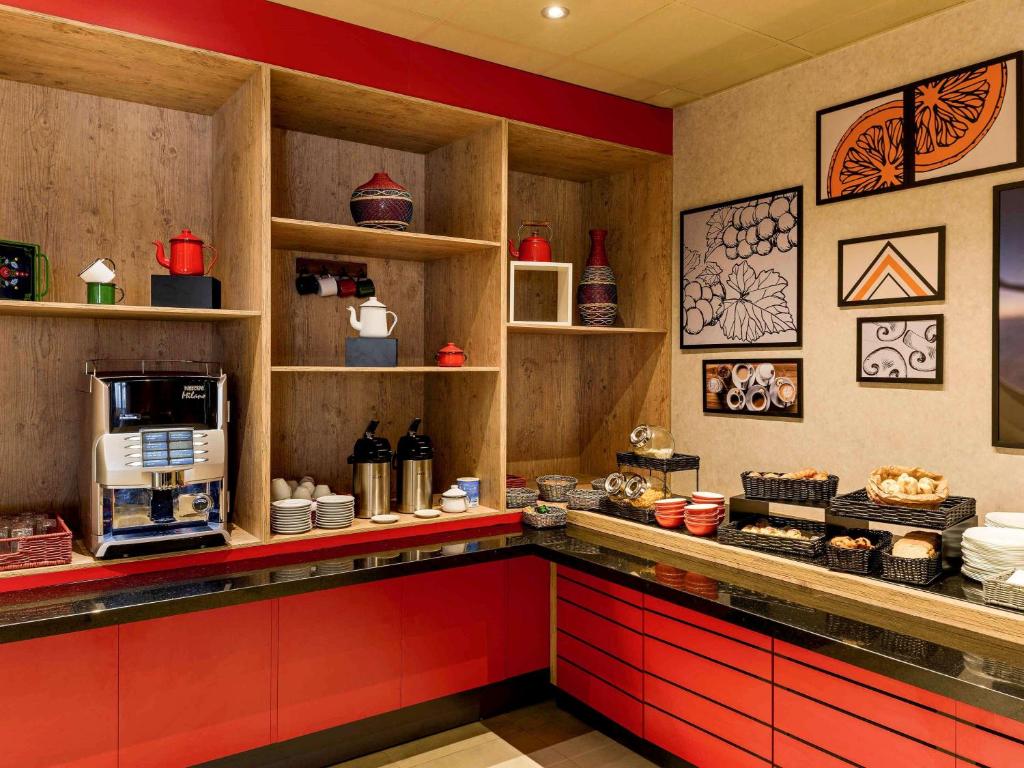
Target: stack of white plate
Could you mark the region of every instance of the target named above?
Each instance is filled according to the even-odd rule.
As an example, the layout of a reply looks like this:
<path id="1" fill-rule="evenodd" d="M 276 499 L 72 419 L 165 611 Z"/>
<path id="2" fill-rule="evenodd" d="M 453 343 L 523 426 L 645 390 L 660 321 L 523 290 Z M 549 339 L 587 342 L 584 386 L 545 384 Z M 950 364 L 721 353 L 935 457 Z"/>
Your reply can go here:
<path id="1" fill-rule="evenodd" d="M 272 502 L 271 507 L 271 529 L 273 533 L 282 534 L 296 534 L 310 531 L 312 527 L 312 518 L 313 502 L 303 499 L 284 499 Z"/>
<path id="2" fill-rule="evenodd" d="M 994 577 L 1009 570 L 1024 567 L 1024 530 L 992 527 L 977 527 L 968 529 L 964 532 L 962 545 L 963 561 L 962 571 L 965 576 L 980 581 Z"/>
<path id="3" fill-rule="evenodd" d="M 985 515 L 985 525 L 989 527 L 1002 528 L 1024 529 L 1024 513 L 1002 512 L 994 512 Z"/>
<path id="4" fill-rule="evenodd" d="M 354 559 L 336 559 L 319 563 L 316 567 L 318 575 L 331 575 L 350 572 L 354 570 Z"/>
<path id="5" fill-rule="evenodd" d="M 318 528 L 327 529 L 334 529 L 347 527 L 352 525 L 354 517 L 354 497 L 350 495 L 325 495 L 317 499 L 316 516 L 316 524 Z"/>

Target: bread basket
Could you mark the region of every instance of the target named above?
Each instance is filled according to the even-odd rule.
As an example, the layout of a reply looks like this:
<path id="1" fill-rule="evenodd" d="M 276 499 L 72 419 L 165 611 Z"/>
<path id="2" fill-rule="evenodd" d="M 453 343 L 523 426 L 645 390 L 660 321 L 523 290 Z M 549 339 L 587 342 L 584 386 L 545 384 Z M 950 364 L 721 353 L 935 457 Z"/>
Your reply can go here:
<path id="1" fill-rule="evenodd" d="M 924 470 L 918 467 L 909 467 L 889 465 L 877 468 L 871 473 L 866 486 L 868 497 L 877 504 L 917 508 L 936 508 L 949 497 L 948 483 L 944 476 Z M 917 494 L 895 493 L 883 491 L 881 486 L 883 482 L 890 479 L 897 480 L 902 474 L 906 474 L 917 480 L 928 478 L 936 482 L 936 489 L 934 493 L 926 494 L 921 493 Z"/>

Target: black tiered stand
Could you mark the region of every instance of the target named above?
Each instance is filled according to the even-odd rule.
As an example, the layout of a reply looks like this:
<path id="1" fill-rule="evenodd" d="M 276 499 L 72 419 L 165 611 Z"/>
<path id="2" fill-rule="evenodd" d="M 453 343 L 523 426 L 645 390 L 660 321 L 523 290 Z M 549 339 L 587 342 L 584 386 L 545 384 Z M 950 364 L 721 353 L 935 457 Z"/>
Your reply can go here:
<path id="1" fill-rule="evenodd" d="M 671 458 L 661 459 L 641 456 L 631 452 L 617 452 L 616 457 L 619 473 L 625 467 L 660 472 L 664 475 L 664 485 L 668 486 L 668 475 L 677 472 L 692 471 L 696 473 L 695 487 L 699 491 L 700 483 L 700 457 L 676 453 Z M 605 496 L 601 503 L 601 511 L 606 514 L 647 524 L 654 521 L 654 509 L 640 509 L 613 501 Z"/>

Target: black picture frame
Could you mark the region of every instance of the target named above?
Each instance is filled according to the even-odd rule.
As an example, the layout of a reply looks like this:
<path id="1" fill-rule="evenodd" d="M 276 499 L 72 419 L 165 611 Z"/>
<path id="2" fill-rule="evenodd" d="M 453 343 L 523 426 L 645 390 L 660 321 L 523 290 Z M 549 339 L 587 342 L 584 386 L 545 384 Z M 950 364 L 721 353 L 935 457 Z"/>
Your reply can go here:
<path id="1" fill-rule="evenodd" d="M 856 327 L 856 382 L 861 383 L 902 386 L 919 384 L 934 385 L 942 385 L 944 376 L 944 314 L 922 314 L 920 315 L 892 315 L 865 317 L 858 317 Z M 900 322 L 929 322 L 934 320 L 937 324 L 936 357 L 936 368 L 934 376 L 929 378 L 894 378 L 865 376 L 862 369 L 863 357 L 863 326 L 869 323 Z"/>
<path id="2" fill-rule="evenodd" d="M 1001 275 L 1001 195 L 1006 192 L 1024 188 L 1024 181 L 1017 181 L 993 187 L 993 271 L 992 294 L 992 412 L 991 434 L 993 446 L 999 448 L 1024 448 L 1024 440 L 1018 441 L 1002 439 L 1000 427 L 1000 401 L 1001 357 L 1000 301 Z"/>
<path id="3" fill-rule="evenodd" d="M 698 350 L 710 351 L 719 350 L 791 349 L 801 347 L 803 336 L 803 253 L 804 233 L 803 222 L 804 214 L 804 185 L 797 185 L 679 211 L 679 303 L 680 309 L 679 330 L 681 351 Z M 686 216 L 721 207 L 735 205 L 771 196 L 796 193 L 797 205 L 797 221 L 795 227 L 798 239 L 796 258 L 796 269 L 797 275 L 796 296 L 797 306 L 795 315 L 796 331 L 796 340 L 791 342 L 771 342 L 748 344 L 743 343 L 729 344 L 687 344 L 685 328 L 686 318 L 682 306 L 686 276 L 685 271 L 685 233 L 684 222 Z"/>
<path id="4" fill-rule="evenodd" d="M 700 384 L 703 414 L 722 415 L 741 418 L 804 419 L 804 381 L 803 358 L 775 358 L 752 355 L 742 358 L 702 359 L 700 371 L 701 377 Z M 796 370 L 797 397 L 794 411 L 767 411 L 759 413 L 752 413 L 748 411 L 731 411 L 724 405 L 715 409 L 709 405 L 709 395 L 706 385 L 708 366 L 735 365 L 739 363 L 754 365 L 762 363 L 770 363 L 775 366 L 784 365 L 793 365 Z"/>
<path id="5" fill-rule="evenodd" d="M 945 300 L 946 279 L 945 263 L 946 259 L 946 225 L 936 226 L 839 240 L 837 247 L 838 263 L 837 286 L 837 301 L 839 307 L 883 306 L 927 302 L 939 302 Z M 844 298 L 843 270 L 844 266 L 844 246 L 874 241 L 879 241 L 933 233 L 938 234 L 938 270 L 936 292 L 933 296 L 917 297 L 909 297 L 897 299 L 849 301 Z"/>
<path id="6" fill-rule="evenodd" d="M 1024 167 L 1024 51 L 1019 50 L 1014 52 L 916 80 L 896 89 L 887 89 L 865 97 L 817 110 L 816 115 L 816 205 L 823 205 L 915 188 L 932 184 Z M 1015 94 L 1016 98 L 1016 159 L 1012 162 L 921 180 L 917 180 L 914 165 L 909 159 L 913 157 L 916 140 L 913 114 L 914 92 L 916 88 L 932 81 L 956 75 L 976 68 L 1006 62 L 1013 62 L 1016 70 Z M 904 105 L 904 125 L 911 127 L 903 135 L 904 178 L 902 185 L 828 198 L 822 197 L 821 171 L 822 153 L 821 126 L 822 116 L 852 106 L 895 94 L 902 94 Z"/>

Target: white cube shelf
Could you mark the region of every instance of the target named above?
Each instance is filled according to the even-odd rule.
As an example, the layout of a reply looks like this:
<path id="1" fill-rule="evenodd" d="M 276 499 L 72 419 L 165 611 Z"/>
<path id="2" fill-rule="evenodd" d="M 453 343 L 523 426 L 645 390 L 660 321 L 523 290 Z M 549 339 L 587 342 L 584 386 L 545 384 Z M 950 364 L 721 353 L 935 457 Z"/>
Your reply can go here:
<path id="1" fill-rule="evenodd" d="M 509 281 L 509 325 L 519 324 L 559 326 L 571 326 L 573 314 L 572 301 L 572 289 L 573 283 L 571 263 L 551 262 L 511 261 Z M 526 319 L 516 319 L 515 302 L 517 275 L 526 272 L 544 272 L 555 273 L 557 277 L 557 304 L 555 321 L 541 321 Z"/>

